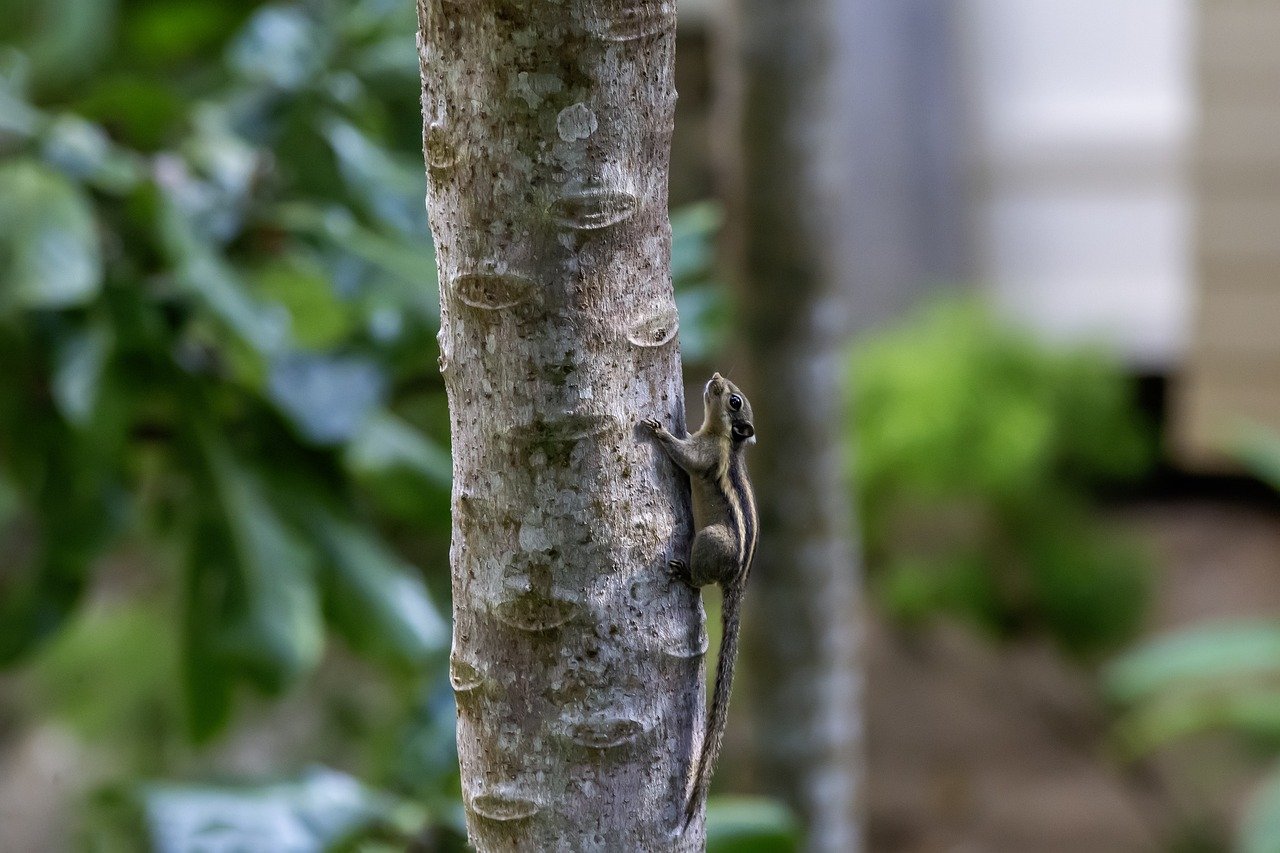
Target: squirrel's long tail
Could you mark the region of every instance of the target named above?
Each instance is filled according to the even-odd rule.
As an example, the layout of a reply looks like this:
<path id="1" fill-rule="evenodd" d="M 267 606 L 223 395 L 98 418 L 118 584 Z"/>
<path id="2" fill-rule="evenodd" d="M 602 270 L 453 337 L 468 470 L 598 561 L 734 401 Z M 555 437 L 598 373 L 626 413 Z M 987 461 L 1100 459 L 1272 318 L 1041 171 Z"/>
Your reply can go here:
<path id="1" fill-rule="evenodd" d="M 743 590 L 739 583 L 724 590 L 722 609 L 723 634 L 717 662 L 716 678 L 701 750 L 693 783 L 687 803 L 684 825 L 688 827 L 706 799 L 714 769 L 721 749 L 726 726 L 729 702 L 738 649 L 741 604 Z"/>

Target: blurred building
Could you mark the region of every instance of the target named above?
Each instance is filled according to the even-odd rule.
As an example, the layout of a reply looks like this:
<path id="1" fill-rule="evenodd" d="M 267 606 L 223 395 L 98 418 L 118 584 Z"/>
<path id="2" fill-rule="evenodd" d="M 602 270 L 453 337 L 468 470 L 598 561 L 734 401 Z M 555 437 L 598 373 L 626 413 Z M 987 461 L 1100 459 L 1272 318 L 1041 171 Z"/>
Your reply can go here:
<path id="1" fill-rule="evenodd" d="M 1169 377 L 1173 450 L 1192 467 L 1220 466 L 1236 429 L 1248 422 L 1280 431 L 1280 178 L 1280 51 L 1280 5 L 1252 0 L 931 0 L 846 0 L 848 14 L 856 18 L 858 85 L 843 96 L 856 121 L 854 191 L 865 202 L 849 229 L 853 256 L 858 258 L 860 321 L 875 326 L 938 287 L 977 286 L 1004 312 L 1048 339 L 1102 344 L 1118 353 L 1136 374 Z M 683 0 L 682 31 L 700 39 L 722 0 Z"/>
<path id="2" fill-rule="evenodd" d="M 1192 4 L 1186 0 L 1074 0 L 963 0 L 958 18 L 972 155 L 972 208 L 977 277 L 1006 310 L 1052 338 L 1105 341 L 1139 370 L 1165 372 L 1187 352 L 1192 269 L 1192 202 L 1187 165 L 1195 105 L 1192 66 Z"/>

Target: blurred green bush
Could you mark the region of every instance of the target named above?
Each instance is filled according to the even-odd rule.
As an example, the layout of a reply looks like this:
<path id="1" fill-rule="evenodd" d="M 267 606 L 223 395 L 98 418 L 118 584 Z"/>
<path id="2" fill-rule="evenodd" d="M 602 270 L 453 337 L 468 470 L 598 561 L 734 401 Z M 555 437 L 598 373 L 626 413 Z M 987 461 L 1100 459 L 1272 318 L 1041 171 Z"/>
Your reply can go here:
<path id="1" fill-rule="evenodd" d="M 1090 657 L 1129 638 L 1138 626 L 1146 599 L 1145 559 L 1131 543 L 1103 528 L 1090 509 L 1092 491 L 1098 484 L 1139 477 L 1152 462 L 1152 446 L 1129 384 L 1117 365 L 1098 352 L 1049 348 L 999 322 L 977 304 L 967 302 L 932 305 L 903 324 L 866 339 L 853 351 L 848 419 L 852 468 L 873 592 L 894 617 L 910 622 L 942 610 L 962 615 L 998 638 L 1042 631 L 1073 655 Z"/>

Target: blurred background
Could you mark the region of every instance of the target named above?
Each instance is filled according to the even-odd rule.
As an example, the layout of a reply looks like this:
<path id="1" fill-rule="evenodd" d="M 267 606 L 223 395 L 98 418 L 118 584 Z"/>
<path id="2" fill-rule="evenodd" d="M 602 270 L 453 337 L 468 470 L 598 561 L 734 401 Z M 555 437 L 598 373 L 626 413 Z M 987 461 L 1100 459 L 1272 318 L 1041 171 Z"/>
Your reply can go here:
<path id="1" fill-rule="evenodd" d="M 448 666 L 449 423 L 436 362 L 437 297 L 426 221 L 413 4 L 404 0 L 0 0 L 0 851 L 455 849 L 463 846 Z M 854 128 L 848 251 L 857 263 L 843 433 L 865 564 L 865 619 L 865 834 L 871 851 L 1280 851 L 1280 240 L 1280 8 L 1247 0 L 848 0 L 857 82 L 841 96 Z M 734 293 L 717 267 L 718 187 L 712 168 L 716 0 L 681 3 L 671 195 L 682 352 L 691 383 L 724 365 L 735 344 Z M 712 816 L 711 850 L 794 850 L 802 830 L 783 807 L 741 798 L 765 789 L 751 763 L 751 711 L 739 703 Z"/>

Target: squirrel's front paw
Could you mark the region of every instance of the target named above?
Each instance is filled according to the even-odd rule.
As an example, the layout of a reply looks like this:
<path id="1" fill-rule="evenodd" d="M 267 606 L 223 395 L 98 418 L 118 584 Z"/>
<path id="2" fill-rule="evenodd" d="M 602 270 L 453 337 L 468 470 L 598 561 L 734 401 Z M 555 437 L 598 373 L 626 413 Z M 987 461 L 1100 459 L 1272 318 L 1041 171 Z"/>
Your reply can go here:
<path id="1" fill-rule="evenodd" d="M 656 433 L 664 431 L 663 425 L 656 418 L 645 418 L 639 422 L 642 426 Z"/>

